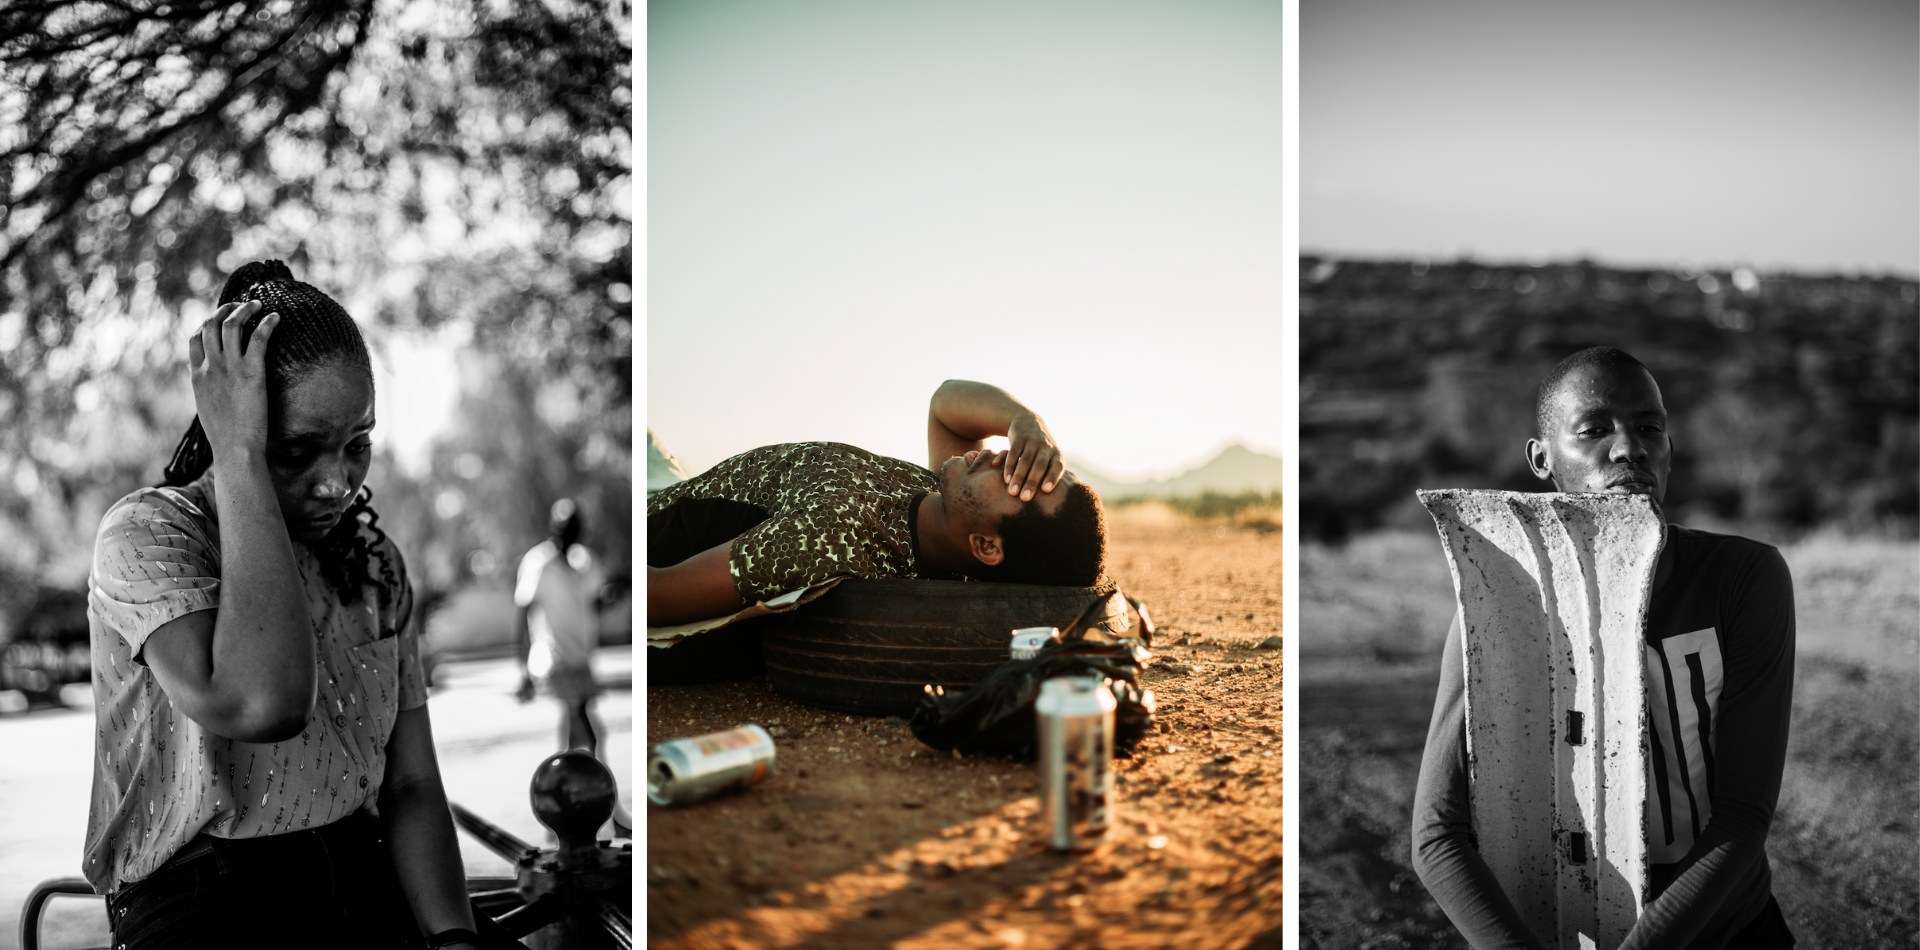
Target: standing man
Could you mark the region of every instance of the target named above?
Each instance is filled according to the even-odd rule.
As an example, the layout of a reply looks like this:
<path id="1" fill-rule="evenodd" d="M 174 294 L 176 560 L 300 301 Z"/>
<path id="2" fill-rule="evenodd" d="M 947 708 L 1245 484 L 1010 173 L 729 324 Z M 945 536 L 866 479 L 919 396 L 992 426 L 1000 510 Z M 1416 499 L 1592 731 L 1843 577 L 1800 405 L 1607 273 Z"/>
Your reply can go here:
<path id="1" fill-rule="evenodd" d="M 563 497 L 550 507 L 550 537 L 528 551 L 520 562 L 515 590 L 515 631 L 523 673 L 519 696 L 524 700 L 532 697 L 534 677 L 543 678 L 552 694 L 563 703 L 562 736 L 564 749 L 583 749 L 598 756 L 598 735 L 588 707 L 599 692 L 591 671 L 591 657 L 598 644 L 597 573 L 591 552 L 579 542 L 584 528 L 576 502 Z"/>
<path id="2" fill-rule="evenodd" d="M 1779 551 L 1765 543 L 1668 524 L 1646 619 L 1643 648 L 1651 725 L 1647 813 L 1649 872 L 1647 901 L 1622 950 L 1657 948 L 1787 948 L 1796 942 L 1773 896 L 1765 846 L 1784 767 L 1791 703 L 1795 631 L 1791 578 Z M 1525 445 L 1531 471 L 1563 492 L 1619 492 L 1651 495 L 1657 508 L 1665 497 L 1672 452 L 1667 415 L 1658 386 L 1644 365 L 1620 349 L 1596 346 L 1567 357 L 1542 382 L 1536 401 L 1536 436 Z M 1479 855 L 1469 809 L 1461 622 L 1457 612 L 1445 643 L 1441 679 L 1417 785 L 1412 822 L 1412 858 L 1417 874 L 1460 931 L 1475 948 L 1544 948 L 1551 944 L 1527 928 Z"/>

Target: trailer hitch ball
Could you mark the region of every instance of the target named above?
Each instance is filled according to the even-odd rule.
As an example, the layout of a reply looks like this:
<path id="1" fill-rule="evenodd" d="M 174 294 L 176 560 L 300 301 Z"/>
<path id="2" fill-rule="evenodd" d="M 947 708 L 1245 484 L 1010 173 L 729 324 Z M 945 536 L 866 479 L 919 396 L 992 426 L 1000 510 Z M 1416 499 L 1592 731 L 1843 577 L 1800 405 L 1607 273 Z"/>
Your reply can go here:
<path id="1" fill-rule="evenodd" d="M 564 849 L 594 845 L 596 832 L 613 813 L 619 791 L 612 772 L 593 756 L 580 750 L 571 750 L 547 757 L 535 771 L 529 789 L 532 810 L 539 821 L 555 833 Z"/>

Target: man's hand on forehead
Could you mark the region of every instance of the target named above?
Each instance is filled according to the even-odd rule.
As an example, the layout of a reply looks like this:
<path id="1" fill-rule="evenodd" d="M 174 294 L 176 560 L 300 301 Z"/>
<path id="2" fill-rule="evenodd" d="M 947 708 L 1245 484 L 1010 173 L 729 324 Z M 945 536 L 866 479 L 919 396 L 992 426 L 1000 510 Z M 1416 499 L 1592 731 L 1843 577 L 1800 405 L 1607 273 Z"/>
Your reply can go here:
<path id="1" fill-rule="evenodd" d="M 1022 501 L 1031 501 L 1039 492 L 1051 493 L 1060 481 L 1065 469 L 1063 456 L 1044 422 L 1035 414 L 1027 412 L 1015 415 L 1008 428 L 1009 449 L 995 458 L 993 465 L 1001 469 L 1009 494 L 1018 495 Z"/>
<path id="2" fill-rule="evenodd" d="M 1025 482 L 1014 482 L 1004 474 L 1012 455 L 1010 450 L 988 453 L 988 464 L 993 467 L 1003 469 L 1003 482 L 1008 482 L 1009 494 L 1020 492 L 1020 501 L 1032 501 L 1044 495 L 1051 497 L 1060 489 L 1073 484 L 1076 480 L 1074 473 L 1065 469 L 1063 463 L 1056 462 L 1050 470 L 1059 473 L 1050 479 L 1042 479 L 1042 486 L 1037 493 L 1031 486 L 1034 479 L 1039 478 L 1038 474 L 1031 473 Z"/>

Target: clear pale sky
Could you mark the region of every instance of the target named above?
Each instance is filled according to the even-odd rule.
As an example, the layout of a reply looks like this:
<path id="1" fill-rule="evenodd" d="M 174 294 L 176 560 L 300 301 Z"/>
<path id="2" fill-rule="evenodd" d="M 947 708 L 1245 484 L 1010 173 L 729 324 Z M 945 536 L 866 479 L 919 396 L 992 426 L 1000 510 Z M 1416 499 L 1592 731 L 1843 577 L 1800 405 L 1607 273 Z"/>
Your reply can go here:
<path id="1" fill-rule="evenodd" d="M 1622 263 L 1701 263 L 1920 274 L 1920 8 L 1911 2 L 1735 0 L 1571 3 L 1522 0 L 1317 0 L 1301 7 L 1301 247 L 1368 256 L 1427 255 L 1450 258 L 1466 250 L 1483 259 L 1592 257 Z"/>
<path id="2" fill-rule="evenodd" d="M 1000 384 L 1044 415 L 1069 457 L 1122 478 L 1174 475 L 1236 441 L 1276 455 L 1280 446 L 1281 10 L 1278 2 L 1076 0 L 1069 2 L 846 0 L 651 3 L 647 39 L 647 423 L 693 472 L 760 444 L 825 438 L 924 463 L 926 401 L 941 380 L 955 376 Z"/>

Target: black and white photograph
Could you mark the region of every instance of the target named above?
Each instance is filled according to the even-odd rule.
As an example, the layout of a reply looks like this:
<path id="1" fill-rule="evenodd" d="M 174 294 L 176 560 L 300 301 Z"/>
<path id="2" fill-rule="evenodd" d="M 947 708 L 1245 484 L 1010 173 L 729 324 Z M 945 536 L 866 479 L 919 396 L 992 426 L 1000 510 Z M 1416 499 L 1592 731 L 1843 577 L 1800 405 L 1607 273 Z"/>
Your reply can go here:
<path id="1" fill-rule="evenodd" d="M 634 316 L 632 5 L 622 2 L 172 0 L 126 3 L 8 1 L 0 9 L 0 762 L 0 947 L 512 948 L 632 946 L 633 709 L 631 472 Z"/>
<path id="2" fill-rule="evenodd" d="M 1916 939 L 1920 688 L 1916 295 L 1920 287 L 1920 27 L 1912 4 L 1537 4 L 1456 1 L 1307 4 L 1300 27 L 1299 507 L 1297 687 L 1300 947 L 1897 947 Z"/>

